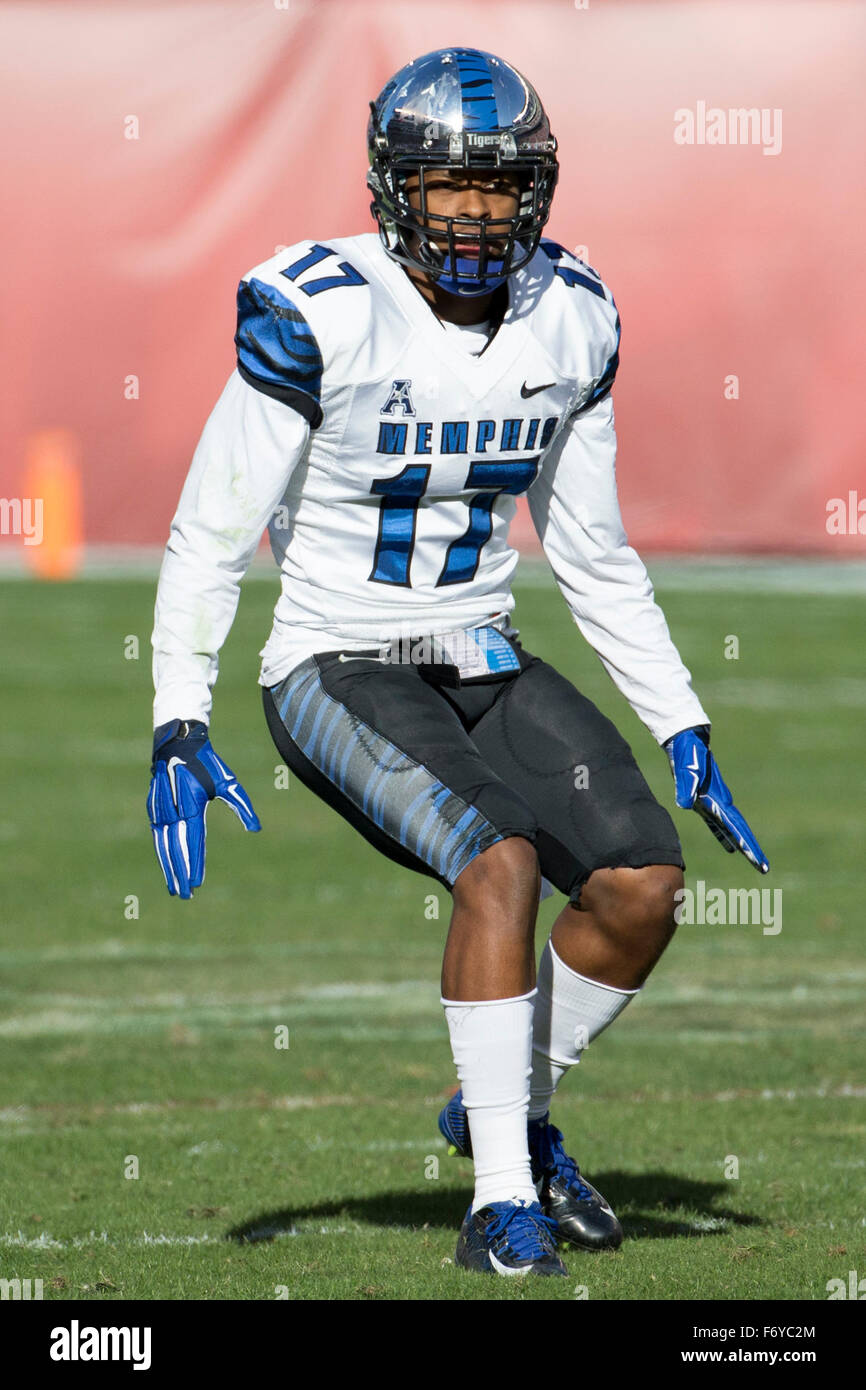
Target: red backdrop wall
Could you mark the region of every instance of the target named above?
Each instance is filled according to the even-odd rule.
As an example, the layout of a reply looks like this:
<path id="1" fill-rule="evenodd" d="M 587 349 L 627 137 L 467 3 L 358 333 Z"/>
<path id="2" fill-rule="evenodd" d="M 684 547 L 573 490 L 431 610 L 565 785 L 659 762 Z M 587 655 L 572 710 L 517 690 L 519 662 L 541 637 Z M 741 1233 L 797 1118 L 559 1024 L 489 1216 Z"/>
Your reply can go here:
<path id="1" fill-rule="evenodd" d="M 573 3 L 569 0 L 418 3 L 256 0 L 110 4 L 6 3 L 0 11 L 0 128 L 4 150 L 4 310 L 0 332 L 3 449 L 0 496 L 22 496 L 26 440 L 36 428 L 70 426 L 81 442 L 87 539 L 104 543 L 162 543 L 199 431 L 233 364 L 234 296 L 239 276 L 282 244 L 372 229 L 364 180 L 366 104 L 393 71 L 412 56 L 454 41 L 489 49 L 513 61 L 540 90 L 561 144 L 562 175 L 549 232 L 569 247 L 582 246 L 614 291 L 623 319 L 622 367 L 616 391 L 622 506 L 633 544 L 646 549 L 865 552 L 866 536 L 828 534 L 827 503 L 857 488 L 866 497 L 863 348 L 866 109 L 863 79 L 866 12 L 849 3 Z M 675 111 L 701 103 L 782 111 L 781 152 L 766 155 L 760 145 L 680 145 L 674 141 Z M 738 377 L 739 399 L 725 399 L 725 378 Z M 128 376 L 138 377 L 139 399 L 124 396 Z"/>

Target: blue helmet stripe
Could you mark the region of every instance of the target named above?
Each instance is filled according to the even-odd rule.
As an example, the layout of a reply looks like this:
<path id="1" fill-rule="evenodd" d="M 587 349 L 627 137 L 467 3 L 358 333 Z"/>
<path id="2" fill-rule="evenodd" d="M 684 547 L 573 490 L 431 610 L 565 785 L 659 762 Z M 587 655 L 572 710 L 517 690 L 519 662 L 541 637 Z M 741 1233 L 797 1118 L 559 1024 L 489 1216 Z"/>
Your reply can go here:
<path id="1" fill-rule="evenodd" d="M 478 51 L 457 49 L 455 53 L 460 77 L 464 131 L 496 131 L 500 124 L 490 67 L 485 56 Z"/>

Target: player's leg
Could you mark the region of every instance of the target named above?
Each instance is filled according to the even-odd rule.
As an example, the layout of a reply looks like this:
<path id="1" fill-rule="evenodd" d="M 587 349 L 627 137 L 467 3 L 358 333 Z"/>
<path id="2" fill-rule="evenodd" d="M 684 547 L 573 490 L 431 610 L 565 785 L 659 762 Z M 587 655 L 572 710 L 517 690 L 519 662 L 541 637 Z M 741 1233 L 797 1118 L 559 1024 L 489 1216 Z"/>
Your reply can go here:
<path id="1" fill-rule="evenodd" d="M 539 823 L 536 845 L 544 875 L 570 898 L 540 959 L 534 1028 L 530 1110 L 530 1144 L 537 1172 L 558 1170 L 548 1190 L 548 1207 L 559 1215 L 561 1232 L 576 1243 L 591 1247 L 617 1244 L 622 1235 L 603 1199 L 597 1200 L 561 1147 L 561 1134 L 546 1123 L 549 1102 L 561 1077 L 578 1061 L 583 1048 L 618 1016 L 634 996 L 670 938 L 673 928 L 674 892 L 682 883 L 680 847 L 669 815 L 656 803 L 625 741 L 611 723 L 554 668 L 533 659 L 473 730 L 473 737 L 489 764 L 532 805 Z"/>
<path id="2" fill-rule="evenodd" d="M 473 739 L 489 765 L 530 804 L 539 822 L 536 843 L 542 872 L 570 900 L 555 923 L 551 939 L 555 953 L 569 969 L 621 997 L 618 1008 L 639 989 L 673 935 L 675 894 L 683 883 L 681 849 L 669 814 L 656 802 L 626 743 L 613 724 L 563 676 L 545 662 L 534 659 L 523 670 L 472 729 Z"/>
<path id="3" fill-rule="evenodd" d="M 637 993 L 673 933 L 673 894 L 682 882 L 682 871 L 672 864 L 640 868 L 598 869 L 589 875 L 577 902 L 565 906 L 556 921 L 539 963 L 529 1117 L 529 1136 L 535 1175 L 543 1174 L 540 1190 L 545 1211 L 556 1219 L 560 1237 L 587 1249 L 598 1244 L 616 1246 L 621 1239 L 621 1229 L 593 1196 L 594 1189 L 583 1192 L 584 1179 L 566 1149 L 561 1131 L 549 1122 L 549 1107 L 561 1079 L 579 1062 L 584 1049 L 620 1015 Z"/>
<path id="4" fill-rule="evenodd" d="M 453 909 L 443 962 L 442 996 L 455 1000 L 490 1000 L 526 994 L 535 988 L 534 928 L 539 895 L 540 879 L 537 855 L 531 842 L 521 837 L 509 837 L 484 850 L 463 870 L 453 887 Z"/>
<path id="5" fill-rule="evenodd" d="M 436 878 L 453 892 L 454 911 L 443 968 L 443 997 L 455 1062 L 466 1093 L 479 1157 L 476 1199 L 464 1225 L 457 1259 L 471 1267 L 515 1272 L 564 1273 L 537 1201 L 530 1170 L 526 1125 L 534 995 L 533 933 L 539 882 L 532 811 L 486 765 L 455 712 L 413 667 L 357 659 L 341 662 L 336 652 L 311 658 L 263 696 L 268 723 L 280 753 L 297 776 L 390 858 Z"/>
<path id="6" fill-rule="evenodd" d="M 600 868 L 589 874 L 585 882 L 572 889 L 573 900 L 563 908 L 553 926 L 539 966 L 539 1007 L 536 1029 L 531 1118 L 544 1116 L 561 1077 L 579 1061 L 581 1053 L 623 1010 L 640 989 L 675 932 L 676 891 L 683 886 L 683 872 L 677 865 L 661 864 L 635 868 Z"/>
<path id="7" fill-rule="evenodd" d="M 542 1118 L 563 1075 L 579 1061 L 583 1049 L 617 1017 L 638 992 L 674 934 L 676 893 L 683 885 L 683 872 L 677 865 L 664 864 L 635 868 L 598 868 L 573 890 L 573 900 L 563 908 L 554 924 L 540 963 L 533 1078 L 530 1118 Z"/>
<path id="8" fill-rule="evenodd" d="M 683 871 L 676 865 L 663 864 L 636 868 L 603 868 L 594 870 L 579 890 L 579 896 L 564 907 L 552 928 L 551 939 L 558 954 L 570 968 L 619 990 L 636 990 L 641 987 L 671 939 L 675 930 L 676 892 L 684 887 Z"/>
<path id="9" fill-rule="evenodd" d="M 475 1192 L 458 1241 L 457 1263 L 484 1271 L 492 1265 L 501 1272 L 565 1273 L 542 1224 L 528 1148 L 528 1088 L 532 1062 L 532 1026 L 535 992 L 534 929 L 540 882 L 537 855 L 528 840 L 513 836 L 483 851 L 460 875 L 453 887 L 454 907 L 443 965 L 443 999 L 475 1167 Z"/>
<path id="10" fill-rule="evenodd" d="M 483 851 L 459 876 L 453 888 L 454 905 L 443 965 L 442 997 L 472 1137 L 476 1184 L 473 1211 L 498 1200 L 535 1200 L 526 1135 L 535 981 L 534 929 L 539 887 L 538 857 L 528 840 L 513 836 Z"/>

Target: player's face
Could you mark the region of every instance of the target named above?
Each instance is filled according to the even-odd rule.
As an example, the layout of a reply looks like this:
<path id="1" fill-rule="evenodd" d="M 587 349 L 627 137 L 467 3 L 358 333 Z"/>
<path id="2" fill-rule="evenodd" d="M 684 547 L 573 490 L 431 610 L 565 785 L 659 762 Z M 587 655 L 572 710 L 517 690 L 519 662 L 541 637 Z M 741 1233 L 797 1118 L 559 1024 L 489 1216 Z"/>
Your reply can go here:
<path id="1" fill-rule="evenodd" d="M 472 224 L 484 221 L 487 231 L 489 251 L 503 251 L 509 229 L 508 220 L 516 216 L 519 204 L 520 188 L 517 177 L 502 170 L 489 171 L 441 168 L 428 170 L 425 174 L 425 186 L 428 226 L 434 233 L 437 227 L 436 217 L 467 219 L 470 225 L 459 229 L 459 254 L 470 259 L 478 255 L 480 243 L 472 240 Z M 412 208 L 421 209 L 420 181 L 417 174 L 409 174 L 405 190 Z M 447 236 L 431 238 L 447 250 Z M 496 239 L 498 230 L 497 222 L 501 223 L 501 240 Z"/>

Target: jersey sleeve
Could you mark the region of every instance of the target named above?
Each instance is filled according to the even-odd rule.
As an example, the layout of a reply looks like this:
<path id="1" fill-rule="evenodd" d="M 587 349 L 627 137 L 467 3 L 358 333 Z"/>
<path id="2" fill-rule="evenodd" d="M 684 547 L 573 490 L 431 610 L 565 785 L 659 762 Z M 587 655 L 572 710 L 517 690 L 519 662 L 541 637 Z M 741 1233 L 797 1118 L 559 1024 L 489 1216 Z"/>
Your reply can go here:
<path id="1" fill-rule="evenodd" d="M 614 316 L 612 323 L 609 317 L 604 322 L 599 344 L 596 348 L 596 372 L 586 399 L 575 411 L 576 415 L 585 413 L 608 397 L 613 387 L 619 365 L 619 353 L 621 333 L 620 318 L 611 297 L 610 304 Z"/>
<path id="2" fill-rule="evenodd" d="M 314 430 L 321 425 L 323 418 L 321 399 L 323 367 L 322 353 L 311 325 L 297 306 L 274 286 L 252 272 L 239 284 L 237 300 L 237 329 L 235 338 L 238 373 L 249 386 L 298 412 Z"/>
<path id="3" fill-rule="evenodd" d="M 685 728 L 711 723 L 691 687 L 691 678 L 672 641 L 643 563 L 628 543 L 620 515 L 615 476 L 616 440 L 612 400 L 607 392 L 592 405 L 576 413 L 556 441 L 528 495 L 531 516 L 557 582 L 580 631 L 599 656 L 608 674 L 659 743 Z"/>
<path id="4" fill-rule="evenodd" d="M 621 327 L 619 313 L 611 290 L 595 270 L 561 245 L 548 239 L 541 239 L 539 257 L 542 279 L 546 276 L 548 291 L 546 298 L 549 309 L 542 309 L 541 325 L 543 346 L 554 345 L 556 362 L 561 370 L 574 378 L 575 392 L 571 408 L 572 412 L 581 413 L 588 411 L 610 394 L 619 368 Z"/>
<path id="5" fill-rule="evenodd" d="M 228 634 L 237 609 L 240 582 L 253 557 L 264 530 L 283 497 L 292 474 L 309 446 L 310 426 L 306 418 L 271 395 L 253 388 L 234 371 L 201 434 L 172 524 L 159 578 L 153 635 L 154 727 L 176 718 L 209 722 L 213 688 L 218 672 L 218 654 Z"/>

